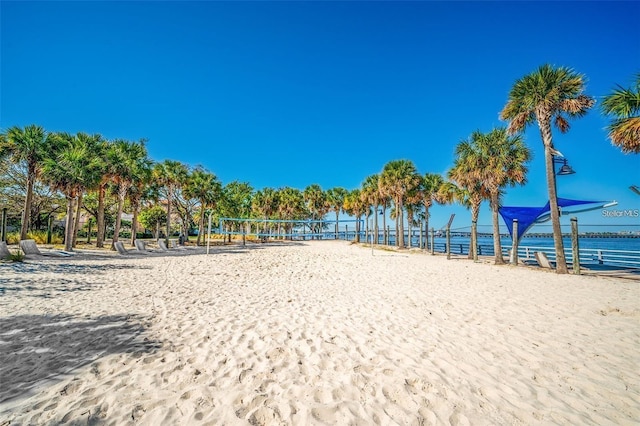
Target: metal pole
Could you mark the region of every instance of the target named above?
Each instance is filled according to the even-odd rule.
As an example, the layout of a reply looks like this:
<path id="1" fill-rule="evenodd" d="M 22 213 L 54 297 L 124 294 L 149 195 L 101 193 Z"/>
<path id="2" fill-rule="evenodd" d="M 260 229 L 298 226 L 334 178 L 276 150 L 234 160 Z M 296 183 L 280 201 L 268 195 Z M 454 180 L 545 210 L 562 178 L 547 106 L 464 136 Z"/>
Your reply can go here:
<path id="1" fill-rule="evenodd" d="M 579 275 L 580 273 L 580 266 L 579 249 L 578 226 L 577 218 L 575 217 L 570 218 L 571 226 L 572 235 L 571 236 L 572 242 L 573 270 L 574 274 Z"/>
<path id="2" fill-rule="evenodd" d="M 206 252 L 208 256 L 210 249 L 211 230 L 211 224 L 212 220 L 211 215 L 212 212 L 210 210 L 208 217 L 208 227 L 207 246 L 207 250 Z"/>
<path id="3" fill-rule="evenodd" d="M 512 235 L 513 233 L 512 240 L 513 240 L 512 247 L 512 254 L 511 259 L 513 264 L 518 265 L 518 219 L 514 219 L 513 222 Z"/>

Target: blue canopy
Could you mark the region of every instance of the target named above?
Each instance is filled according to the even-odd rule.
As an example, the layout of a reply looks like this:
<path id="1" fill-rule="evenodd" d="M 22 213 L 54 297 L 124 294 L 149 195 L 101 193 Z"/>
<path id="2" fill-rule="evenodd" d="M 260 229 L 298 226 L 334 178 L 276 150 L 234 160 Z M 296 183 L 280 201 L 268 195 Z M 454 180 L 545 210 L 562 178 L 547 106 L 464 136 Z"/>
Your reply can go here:
<path id="1" fill-rule="evenodd" d="M 518 219 L 518 231 L 517 240 L 519 241 L 528 230 L 532 226 L 536 223 L 540 223 L 549 219 L 550 215 L 550 205 L 548 201 L 544 207 L 523 207 L 505 206 L 500 208 L 499 212 L 505 223 L 513 240 L 513 220 Z M 588 201 L 574 200 L 562 198 L 558 198 L 558 206 L 561 208 L 587 204 L 601 204 L 606 203 L 603 201 Z M 587 210 L 600 208 L 602 206 L 598 206 Z"/>

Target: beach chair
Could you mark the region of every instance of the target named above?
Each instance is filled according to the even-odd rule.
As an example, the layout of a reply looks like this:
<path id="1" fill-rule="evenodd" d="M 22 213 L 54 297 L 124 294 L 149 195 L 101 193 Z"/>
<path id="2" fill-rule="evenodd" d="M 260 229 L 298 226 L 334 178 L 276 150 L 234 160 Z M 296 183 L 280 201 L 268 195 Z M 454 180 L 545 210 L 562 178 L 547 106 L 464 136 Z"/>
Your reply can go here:
<path id="1" fill-rule="evenodd" d="M 0 259 L 8 259 L 11 255 L 11 254 L 5 241 L 0 241 Z"/>
<path id="2" fill-rule="evenodd" d="M 64 251 L 40 251 L 36 244 L 35 240 L 29 239 L 25 240 L 21 240 L 19 243 L 19 246 L 26 256 L 32 255 L 39 256 L 66 257 L 72 256 L 74 254 Z"/>
<path id="3" fill-rule="evenodd" d="M 134 243 L 138 253 L 139 252 L 143 254 L 150 254 L 153 252 L 152 251 L 147 249 L 144 241 L 139 240 L 135 239 Z"/>
<path id="4" fill-rule="evenodd" d="M 185 251 L 186 249 L 185 247 L 175 246 L 175 240 L 169 240 L 172 248 L 168 248 L 165 241 L 161 239 L 158 239 L 157 241 L 160 251 L 166 252 L 171 251 Z"/>
<path id="5" fill-rule="evenodd" d="M 545 252 L 540 252 L 538 251 L 534 253 L 535 258 L 539 266 L 546 269 L 553 269 L 553 267 L 547 256 Z"/>
<path id="6" fill-rule="evenodd" d="M 117 241 L 113 243 L 115 248 L 119 254 L 124 255 L 128 255 L 129 253 L 130 252 L 126 249 L 125 248 L 122 242 L 118 241 Z"/>
<path id="7" fill-rule="evenodd" d="M 160 251 L 167 252 L 168 250 L 168 249 L 164 240 L 158 238 L 157 243 Z"/>

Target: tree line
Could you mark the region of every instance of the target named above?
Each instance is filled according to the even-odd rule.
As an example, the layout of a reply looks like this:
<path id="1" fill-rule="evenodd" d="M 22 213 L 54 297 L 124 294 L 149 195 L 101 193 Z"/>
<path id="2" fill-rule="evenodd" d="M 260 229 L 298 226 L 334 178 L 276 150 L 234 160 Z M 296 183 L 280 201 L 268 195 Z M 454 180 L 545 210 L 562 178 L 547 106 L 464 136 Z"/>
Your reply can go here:
<path id="1" fill-rule="evenodd" d="M 545 65 L 516 81 L 499 116 L 509 124 L 484 133 L 477 130 L 455 146 L 453 167 L 444 176 L 434 173 L 420 174 L 411 160 L 394 160 L 387 163 L 379 173 L 366 177 L 360 187 L 352 190 L 336 187 L 325 190 L 315 183 L 302 190 L 290 187 L 254 189 L 248 182 L 234 181 L 223 185 L 215 174 L 200 166 L 193 167 L 174 160 L 155 162 L 149 158 L 144 141 L 107 140 L 99 134 L 48 132 L 40 126 L 12 127 L 0 134 L 0 203 L 14 213 L 21 212 L 20 239 L 26 239 L 29 229 L 43 229 L 43 216 L 55 214 L 61 206 L 66 206 L 65 249 L 70 251 L 76 244 L 82 213 L 89 216 L 89 236 L 93 220 L 96 225 L 96 246 L 103 247 L 112 228 L 112 243 L 119 240 L 124 210 L 132 214 L 131 229 L 132 245 L 141 221 L 145 228 L 153 228 L 158 239 L 162 225 L 167 240 L 177 226 L 184 235 L 197 226 L 198 230 L 197 244 L 202 243 L 206 215 L 211 214 L 215 220 L 221 217 L 321 221 L 334 212 L 337 222 L 340 214 L 347 214 L 358 219 L 373 217 L 373 232 L 378 235 L 378 211 L 382 213 L 382 225 L 385 230 L 387 215 L 395 222 L 397 246 L 404 247 L 404 225 L 415 226 L 421 221 L 428 223 L 430 207 L 435 203 L 460 203 L 470 209 L 472 219 L 470 256 L 477 257 L 477 222 L 481 203 L 488 199 L 492 214 L 495 260 L 497 264 L 504 263 L 500 246 L 498 210 L 506 187 L 524 184 L 532 155 L 521 134 L 530 123 L 539 126 L 543 143 L 558 273 L 566 273 L 555 188 L 554 153 L 552 126 L 564 133 L 569 130 L 569 120 L 583 116 L 595 103 L 595 99 L 584 94 L 584 77 L 568 68 Z M 603 101 L 603 112 L 613 118 L 608 131 L 611 141 L 625 153 L 640 153 L 640 73 L 634 87 L 628 89 L 619 87 Z M 319 231 L 322 223 L 314 222 L 315 231 Z M 264 231 L 271 225 L 264 221 Z"/>

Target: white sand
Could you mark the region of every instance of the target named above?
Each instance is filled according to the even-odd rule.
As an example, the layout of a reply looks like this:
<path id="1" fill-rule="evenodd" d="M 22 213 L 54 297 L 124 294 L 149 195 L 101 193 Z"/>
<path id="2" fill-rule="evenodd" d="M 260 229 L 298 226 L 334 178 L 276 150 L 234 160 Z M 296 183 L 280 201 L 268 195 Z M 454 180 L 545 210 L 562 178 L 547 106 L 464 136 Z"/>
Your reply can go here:
<path id="1" fill-rule="evenodd" d="M 0 353 L 0 425 L 73 423 L 80 424 L 354 424 L 636 424 L 640 419 L 640 285 L 637 281 L 555 274 L 529 268 L 491 265 L 422 254 L 375 251 L 341 241 L 217 248 L 209 255 L 117 257 L 113 256 L 34 260 L 26 264 L 0 264 Z"/>

